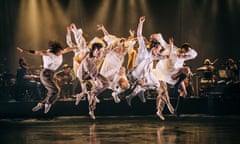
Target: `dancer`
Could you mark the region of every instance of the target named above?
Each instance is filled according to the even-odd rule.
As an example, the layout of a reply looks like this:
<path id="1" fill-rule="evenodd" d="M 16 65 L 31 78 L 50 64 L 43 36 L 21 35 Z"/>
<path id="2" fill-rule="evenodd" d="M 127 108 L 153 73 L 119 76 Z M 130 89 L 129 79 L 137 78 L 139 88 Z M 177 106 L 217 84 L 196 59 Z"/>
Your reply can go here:
<path id="1" fill-rule="evenodd" d="M 77 46 L 77 49 L 74 50 L 73 65 L 73 70 L 75 74 L 76 76 L 77 74 L 77 70 L 81 62 L 86 56 L 89 51 L 89 48 L 87 47 L 87 43 L 83 35 L 83 30 L 81 28 L 77 28 L 77 26 L 73 23 L 69 26 L 67 27 L 66 40 L 67 43 L 69 47 Z M 76 81 L 75 85 L 76 85 L 74 89 L 75 91 L 73 92 L 77 95 L 76 96 L 77 101 L 81 101 L 79 100 L 84 96 L 80 94 L 82 92 L 84 88 L 81 83 L 78 77 L 76 77 Z M 71 31 L 73 34 L 75 43 L 73 43 L 71 35 Z"/>
<path id="2" fill-rule="evenodd" d="M 167 83 L 162 81 L 160 81 L 160 87 L 157 88 L 157 92 L 158 94 L 156 102 L 156 107 L 157 111 L 156 114 L 161 120 L 165 120 L 165 118 L 162 113 L 164 109 L 165 105 L 166 104 L 171 114 L 174 114 L 174 109 L 171 103 L 170 102 L 167 86 Z"/>
<path id="3" fill-rule="evenodd" d="M 48 44 L 48 49 L 46 50 L 26 50 L 19 47 L 17 47 L 17 50 L 21 52 L 24 52 L 30 54 L 42 56 L 43 64 L 43 69 L 40 74 L 40 78 L 41 82 L 43 85 L 47 90 L 48 91 L 46 97 L 42 100 L 40 100 L 36 106 L 31 110 L 35 112 L 43 108 L 44 107 L 45 108 L 44 111 L 45 114 L 48 113 L 52 105 L 58 100 L 60 92 L 60 89 L 53 77 L 54 77 L 55 71 L 59 68 L 62 63 L 63 59 L 63 54 L 73 51 L 77 47 L 71 47 L 63 48 L 59 41 L 49 41 Z"/>
<path id="4" fill-rule="evenodd" d="M 197 52 L 193 49 L 192 49 L 190 44 L 186 43 L 185 43 L 179 48 L 175 47 L 174 45 L 172 49 L 169 58 L 158 62 L 156 68 L 156 74 L 159 79 L 164 81 L 172 85 L 174 85 L 174 94 L 178 96 L 178 100 L 175 109 L 175 113 L 178 118 L 179 116 L 178 109 L 180 101 L 180 99 L 187 96 L 187 92 L 183 80 L 190 75 L 191 75 L 191 71 L 189 67 L 185 66 L 184 67 L 184 62 L 188 60 L 190 60 L 196 58 L 197 54 Z M 168 51 L 173 46 L 171 46 L 163 39 L 161 33 L 156 33 L 158 34 L 153 34 L 152 33 L 151 38 L 156 40 L 160 42 L 163 47 Z"/>
<path id="5" fill-rule="evenodd" d="M 132 41 L 132 43 L 133 44 L 129 45 L 128 55 L 127 68 L 127 70 L 128 72 L 133 70 L 134 67 L 136 67 L 136 63 L 134 62 L 136 62 L 137 50 L 138 45 L 135 35 L 135 31 L 131 29 L 129 31 L 130 36 L 128 37 L 128 41 Z"/>
<path id="6" fill-rule="evenodd" d="M 103 25 L 97 25 L 99 31 L 100 29 L 104 34 L 104 39 L 107 43 L 110 48 L 112 49 L 107 52 L 100 70 L 100 73 L 111 81 L 110 86 L 114 92 L 112 94 L 115 103 L 119 103 L 120 101 L 119 97 L 117 95 L 116 91 L 118 91 L 115 86 L 116 82 L 114 79 L 118 72 L 121 71 L 126 74 L 125 69 L 123 71 L 122 67 L 124 60 L 125 56 L 130 48 L 132 48 L 135 43 L 135 40 L 131 39 L 132 40 L 127 40 L 124 38 L 117 38 L 116 36 L 109 34 L 109 33 Z M 127 85 L 128 85 L 127 79 L 125 75 L 125 78 L 120 81 L 124 83 Z M 127 89 L 128 89 L 128 86 L 124 87 L 121 88 Z"/>
<path id="7" fill-rule="evenodd" d="M 81 63 L 80 61 L 79 66 L 77 70 L 76 75 L 79 80 L 81 87 L 81 92 L 76 95 L 76 99 L 75 103 L 76 107 L 84 96 L 89 97 L 89 90 L 87 85 L 93 85 L 91 84 L 92 82 L 88 80 L 86 80 L 82 77 L 82 73 L 77 71 L 81 71 L 81 66 L 80 68 Z M 109 49 L 109 47 L 105 47 L 105 43 L 104 42 L 101 38 L 95 37 L 88 43 L 88 47 L 91 49 L 92 45 L 96 43 L 101 44 L 104 49 L 105 50 L 101 50 L 102 52 L 101 51 L 101 56 L 98 57 L 96 61 L 97 61 L 96 64 L 96 69 L 99 70 L 99 68 L 105 56 L 104 56 Z M 90 52 L 86 53 L 86 56 L 83 57 L 82 61 L 88 56 Z M 97 103 L 101 102 L 100 101 L 96 96 L 95 98 Z"/>
<path id="8" fill-rule="evenodd" d="M 83 35 L 83 31 L 80 27 L 79 30 L 73 22 L 71 25 L 67 27 L 66 41 L 69 47 L 77 46 L 75 47 L 77 47 L 74 51 L 73 65 L 73 69 L 76 74 L 79 64 L 89 51 L 88 47 L 87 46 L 86 41 Z M 75 40 L 75 45 L 73 42 L 71 38 L 71 32 L 72 30 Z"/>
<path id="9" fill-rule="evenodd" d="M 158 97 L 157 95 L 156 106 L 157 111 L 156 114 L 161 120 L 165 120 L 165 118 L 162 113 L 164 109 L 165 105 L 166 104 L 171 114 L 174 114 L 174 109 L 171 103 L 170 104 L 170 100 L 167 87 L 167 83 L 161 80 L 160 81 L 160 85 L 157 89 Z M 169 45 L 170 47 L 169 54 L 170 56 L 173 48 L 173 38 L 169 38 Z"/>
<path id="10" fill-rule="evenodd" d="M 131 101 L 137 94 L 142 102 L 146 102 L 146 100 L 144 94 L 146 88 L 151 88 L 156 89 L 154 88 L 159 87 L 159 82 L 157 78 L 153 74 L 152 70 L 153 66 L 153 61 L 155 60 L 159 60 L 164 59 L 168 57 L 168 55 L 162 55 L 162 53 L 161 53 L 163 50 L 159 42 L 155 41 L 151 41 L 150 47 L 150 51 L 147 49 L 142 33 L 143 24 L 145 20 L 145 16 L 143 16 L 139 18 L 139 22 L 137 30 L 137 38 L 139 45 L 138 52 L 136 58 L 136 66 L 131 73 L 132 78 L 130 79 L 134 81 L 135 81 L 137 85 L 134 91 L 128 96 L 126 98 L 128 105 L 131 106 Z"/>
<path id="11" fill-rule="evenodd" d="M 96 109 L 97 97 L 98 95 L 104 91 L 109 87 L 109 80 L 99 73 L 98 64 L 101 59 L 104 55 L 103 56 L 103 51 L 104 49 L 102 44 L 100 43 L 93 43 L 91 47 L 91 49 L 88 55 L 83 60 L 80 64 L 77 72 L 78 76 L 83 83 L 87 81 L 91 81 L 93 82 L 93 86 L 92 86 L 90 91 L 88 95 L 89 109 L 89 114 L 92 119 L 96 119 L 95 118 L 94 110 Z"/>

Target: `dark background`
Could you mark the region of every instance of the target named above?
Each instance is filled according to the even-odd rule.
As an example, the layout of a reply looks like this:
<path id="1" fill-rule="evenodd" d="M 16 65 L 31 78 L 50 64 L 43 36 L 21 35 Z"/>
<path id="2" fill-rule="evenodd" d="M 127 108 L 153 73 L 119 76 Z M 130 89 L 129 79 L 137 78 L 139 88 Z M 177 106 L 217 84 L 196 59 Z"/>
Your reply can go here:
<path id="1" fill-rule="evenodd" d="M 14 74 L 17 68 L 19 58 L 23 56 L 26 57 L 30 64 L 41 67 L 41 58 L 39 57 L 23 54 L 16 51 L 16 45 L 26 49 L 46 49 L 48 40 L 59 40 L 66 46 L 65 38 L 66 32 L 66 27 L 73 22 L 87 34 L 87 40 L 91 40 L 95 36 L 102 36 L 102 34 L 96 30 L 96 24 L 104 24 L 109 31 L 111 33 L 121 37 L 127 37 L 129 28 L 136 30 L 139 17 L 145 14 L 146 18 L 143 29 L 143 35 L 147 37 L 152 33 L 161 32 L 166 41 L 168 37 L 173 36 L 175 40 L 175 45 L 179 46 L 184 42 L 190 43 L 194 49 L 198 50 L 198 57 L 191 61 L 187 62 L 187 65 L 191 66 L 193 71 L 202 65 L 204 59 L 209 57 L 212 61 L 218 59 L 216 65 L 223 63 L 229 58 L 239 61 L 239 51 L 240 46 L 239 42 L 240 24 L 240 0 L 70 0 L 2 0 L 0 7 L 0 61 L 1 71 L 8 71 Z M 64 63 L 72 64 L 72 53 L 64 56 Z"/>

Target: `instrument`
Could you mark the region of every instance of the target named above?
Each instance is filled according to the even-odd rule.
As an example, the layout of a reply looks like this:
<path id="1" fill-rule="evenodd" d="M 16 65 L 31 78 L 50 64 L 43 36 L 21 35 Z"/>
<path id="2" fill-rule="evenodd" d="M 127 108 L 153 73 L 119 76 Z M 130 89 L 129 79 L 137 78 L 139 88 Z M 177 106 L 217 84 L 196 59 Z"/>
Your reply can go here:
<path id="1" fill-rule="evenodd" d="M 211 64 L 211 65 L 215 64 L 218 60 L 219 59 L 215 59 Z"/>
<path id="2" fill-rule="evenodd" d="M 208 65 L 203 66 L 196 69 L 198 71 L 213 71 L 215 69 L 213 65 L 214 64 L 219 60 L 217 59 L 216 58 L 213 62 Z"/>
<path id="3" fill-rule="evenodd" d="M 204 71 L 208 70 L 208 67 L 207 66 L 203 66 L 198 68 L 197 67 L 197 71 Z"/>
<path id="4" fill-rule="evenodd" d="M 29 81 L 32 82 L 40 82 L 40 76 L 36 75 L 31 75 L 33 74 L 29 75 L 28 75 L 31 80 Z"/>

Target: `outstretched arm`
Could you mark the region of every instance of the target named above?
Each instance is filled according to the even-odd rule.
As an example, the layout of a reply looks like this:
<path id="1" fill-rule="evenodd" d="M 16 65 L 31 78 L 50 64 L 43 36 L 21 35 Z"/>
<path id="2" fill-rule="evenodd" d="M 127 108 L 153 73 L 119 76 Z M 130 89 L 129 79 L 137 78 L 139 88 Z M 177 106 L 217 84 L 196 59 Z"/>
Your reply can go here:
<path id="1" fill-rule="evenodd" d="M 73 46 L 75 47 L 68 47 L 64 48 L 61 52 L 63 54 L 70 52 L 78 48 L 76 47 L 78 46 Z"/>
<path id="2" fill-rule="evenodd" d="M 50 51 L 46 50 L 29 50 L 23 49 L 19 47 L 16 48 L 19 52 L 24 53 L 35 55 L 44 56 L 48 56 L 50 53 Z M 76 47 L 68 47 L 62 50 L 61 53 L 62 54 L 64 54 L 72 51 L 76 49 L 78 47 L 74 46 Z"/>
<path id="3" fill-rule="evenodd" d="M 48 55 L 48 51 L 44 50 L 43 51 L 35 50 L 29 50 L 23 49 L 19 47 L 16 48 L 19 52 L 24 53 L 35 55 L 43 56 L 44 55 Z"/>

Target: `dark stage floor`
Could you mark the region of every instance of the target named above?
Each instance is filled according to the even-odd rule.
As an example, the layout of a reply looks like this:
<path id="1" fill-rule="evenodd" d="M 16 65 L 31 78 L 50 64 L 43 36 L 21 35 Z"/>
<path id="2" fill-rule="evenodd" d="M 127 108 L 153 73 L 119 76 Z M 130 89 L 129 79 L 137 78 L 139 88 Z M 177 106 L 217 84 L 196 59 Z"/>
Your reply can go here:
<path id="1" fill-rule="evenodd" d="M 166 144 L 164 143 L 173 144 L 238 144 L 240 140 L 239 134 L 238 134 L 240 127 L 239 123 L 240 119 L 240 116 L 220 116 L 198 115 L 182 115 L 180 119 L 177 119 L 173 116 L 167 115 L 165 121 L 162 121 L 155 116 L 118 116 L 110 117 L 102 116 L 97 119 L 98 120 L 92 121 L 88 117 L 82 116 L 71 116 L 57 117 L 50 119 L 0 119 L 0 138 L 1 144 L 68 144 Z"/>
<path id="2" fill-rule="evenodd" d="M 206 91 L 203 95 L 189 96 L 183 99 L 180 103 L 179 110 L 181 114 L 199 114 L 222 115 L 240 115 L 239 107 L 238 106 L 240 102 L 240 82 L 228 84 L 225 83 L 212 86 L 210 90 Z M 38 100 L 33 100 L 31 96 L 27 95 L 24 99 L 15 99 L 4 94 L 0 92 L 0 118 L 35 118 L 42 117 L 75 116 L 88 116 L 88 102 L 85 100 L 81 101 L 79 105 L 75 107 L 75 97 L 64 101 L 60 100 L 55 103 L 52 107 L 47 115 L 43 114 L 43 110 L 36 112 L 32 112 L 32 108 L 37 104 Z M 119 116 L 154 115 L 156 111 L 156 91 L 149 90 L 145 92 L 145 94 L 147 100 L 146 104 L 141 102 L 137 96 L 132 101 L 132 105 L 133 106 L 129 107 L 124 97 L 120 98 L 123 100 L 120 103 L 116 104 L 111 96 L 109 91 L 106 91 L 99 96 L 101 102 L 97 106 L 95 113 L 97 117 L 100 116 Z M 177 97 L 174 97 L 173 88 L 169 87 L 170 100 L 173 106 L 175 107 L 177 103 Z M 163 114 L 169 114 L 169 111 L 165 108 Z"/>

